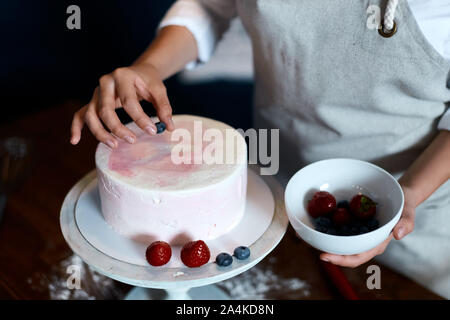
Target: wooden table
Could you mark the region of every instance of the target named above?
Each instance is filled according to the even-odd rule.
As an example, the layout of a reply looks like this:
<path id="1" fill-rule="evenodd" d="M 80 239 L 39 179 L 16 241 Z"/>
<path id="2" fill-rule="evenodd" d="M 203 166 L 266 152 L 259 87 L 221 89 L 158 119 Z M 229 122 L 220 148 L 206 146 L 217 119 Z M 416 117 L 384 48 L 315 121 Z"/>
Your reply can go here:
<path id="1" fill-rule="evenodd" d="M 72 114 L 80 104 L 75 102 L 69 102 L 56 108 L 46 110 L 0 127 L 0 137 L 15 136 L 28 137 L 32 139 L 34 147 L 32 172 L 23 185 L 9 196 L 3 219 L 0 223 L 0 299 L 120 299 L 127 293 L 130 287 L 99 275 L 81 262 L 71 251 L 64 240 L 59 227 L 59 213 L 62 202 L 66 194 L 74 184 L 94 167 L 94 154 L 97 142 L 86 130 L 79 146 L 73 147 L 69 142 L 69 131 Z M 292 299 L 339 299 L 339 295 L 324 275 L 317 257 L 317 252 L 296 238 L 291 227 L 278 247 L 254 269 L 222 284 L 223 288 L 234 293 L 236 298 L 243 298 L 238 294 L 247 294 L 247 298 Z M 382 281 L 382 290 L 369 290 L 366 286 L 367 275 L 366 271 L 367 265 L 354 269 L 346 269 L 345 273 L 360 296 L 369 299 L 440 299 L 438 296 L 410 280 L 386 268 L 381 266 Z M 71 290 L 66 287 L 66 281 L 69 276 L 66 268 L 72 264 L 81 266 L 82 278 L 80 290 Z"/>

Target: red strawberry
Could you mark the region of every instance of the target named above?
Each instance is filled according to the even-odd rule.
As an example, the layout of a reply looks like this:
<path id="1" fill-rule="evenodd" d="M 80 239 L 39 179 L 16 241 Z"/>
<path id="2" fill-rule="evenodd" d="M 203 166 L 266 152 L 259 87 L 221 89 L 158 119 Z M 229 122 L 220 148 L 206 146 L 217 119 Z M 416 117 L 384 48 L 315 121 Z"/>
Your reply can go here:
<path id="1" fill-rule="evenodd" d="M 326 215 L 332 212 L 336 209 L 336 200 L 333 195 L 325 191 L 320 191 L 315 193 L 313 197 L 308 203 L 308 212 L 313 218 L 317 218 L 317 217 Z"/>
<path id="2" fill-rule="evenodd" d="M 146 258 L 149 264 L 153 266 L 160 266 L 164 265 L 170 260 L 172 253 L 170 245 L 168 243 L 161 241 L 156 241 L 149 245 L 146 250 Z"/>
<path id="3" fill-rule="evenodd" d="M 362 194 L 358 194 L 353 197 L 350 203 L 350 208 L 351 212 L 357 219 L 366 220 L 367 220 L 374 217 L 376 213 L 376 209 L 377 203 L 375 202 L 367 196 Z"/>
<path id="4" fill-rule="evenodd" d="M 332 219 L 335 226 L 343 226 L 347 224 L 351 221 L 351 216 L 349 212 L 346 208 L 338 208 L 333 214 Z"/>
<path id="5" fill-rule="evenodd" d="M 210 258 L 210 252 L 208 247 L 204 241 L 199 240 L 197 241 L 193 241 L 186 243 L 183 247 L 181 251 L 181 259 L 183 263 L 187 266 L 192 268 L 201 266 L 209 262 Z"/>

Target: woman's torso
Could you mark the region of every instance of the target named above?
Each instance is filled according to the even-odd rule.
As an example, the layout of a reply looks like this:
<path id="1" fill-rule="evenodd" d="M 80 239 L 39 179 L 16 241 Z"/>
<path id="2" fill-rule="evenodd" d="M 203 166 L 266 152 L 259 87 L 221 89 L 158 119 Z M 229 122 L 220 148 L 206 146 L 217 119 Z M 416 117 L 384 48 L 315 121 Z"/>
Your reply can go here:
<path id="1" fill-rule="evenodd" d="M 378 5 L 383 13 L 385 1 L 373 0 L 337 0 L 333 1 L 317 0 L 301 1 L 237 0 L 238 13 L 252 40 L 255 69 L 255 123 L 259 127 L 280 129 L 280 170 L 288 176 L 304 165 L 322 159 L 334 157 L 346 157 L 362 159 L 375 163 L 394 173 L 399 173 L 405 170 L 437 133 L 437 121 L 446 109 L 445 102 L 450 100 L 450 91 L 447 86 L 450 64 L 428 43 L 416 22 L 407 3 L 401 0 L 396 15 L 398 31 L 392 38 L 382 38 L 376 30 L 367 28 L 367 8 L 371 5 Z"/>

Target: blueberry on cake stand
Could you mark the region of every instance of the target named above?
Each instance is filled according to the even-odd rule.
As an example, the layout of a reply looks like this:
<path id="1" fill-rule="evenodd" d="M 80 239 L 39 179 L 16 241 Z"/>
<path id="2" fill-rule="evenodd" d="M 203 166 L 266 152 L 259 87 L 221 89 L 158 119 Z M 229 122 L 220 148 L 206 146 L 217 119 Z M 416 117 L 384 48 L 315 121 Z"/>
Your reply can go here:
<path id="1" fill-rule="evenodd" d="M 95 171 L 91 172 L 79 181 L 67 194 L 62 206 L 60 217 L 61 229 L 66 241 L 73 251 L 92 268 L 110 278 L 135 286 L 125 299 L 233 299 L 213 284 L 233 277 L 253 267 L 272 251 L 280 241 L 287 229 L 288 219 L 285 212 L 282 188 L 273 177 L 257 175 L 257 167 L 248 170 L 248 180 L 246 209 L 243 217 L 237 225 L 225 235 L 212 240 L 206 240 L 211 252 L 211 261 L 199 268 L 189 268 L 184 266 L 179 258 L 181 248 L 176 246 L 172 247 L 172 259 L 167 265 L 160 267 L 152 267 L 145 261 L 145 249 L 148 244 L 126 238 L 114 232 L 104 220 L 101 212 Z M 229 267 L 219 267 L 213 260 L 219 252 L 233 253 L 234 248 L 241 245 L 248 246 L 252 252 L 247 260 L 234 260 Z"/>

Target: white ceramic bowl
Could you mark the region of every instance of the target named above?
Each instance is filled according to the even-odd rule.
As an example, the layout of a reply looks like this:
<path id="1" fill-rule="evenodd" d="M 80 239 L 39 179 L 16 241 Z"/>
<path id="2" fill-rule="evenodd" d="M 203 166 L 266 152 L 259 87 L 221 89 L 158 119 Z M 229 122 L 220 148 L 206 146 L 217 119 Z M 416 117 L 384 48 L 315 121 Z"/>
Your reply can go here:
<path id="1" fill-rule="evenodd" d="M 301 169 L 290 179 L 285 192 L 285 203 L 290 223 L 302 239 L 315 248 L 325 252 L 344 255 L 358 254 L 374 248 L 386 239 L 400 218 L 404 203 L 404 196 L 401 187 L 395 178 L 386 171 L 368 162 L 352 159 L 330 159 L 313 163 Z M 358 193 L 365 194 L 378 203 L 376 217 L 380 223 L 380 228 L 364 234 L 352 236 L 339 236 L 326 234 L 315 230 L 312 220 L 307 212 L 307 204 L 316 191 L 328 191 L 335 196 L 337 201 L 344 200 L 350 201 L 353 196 Z"/>

